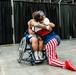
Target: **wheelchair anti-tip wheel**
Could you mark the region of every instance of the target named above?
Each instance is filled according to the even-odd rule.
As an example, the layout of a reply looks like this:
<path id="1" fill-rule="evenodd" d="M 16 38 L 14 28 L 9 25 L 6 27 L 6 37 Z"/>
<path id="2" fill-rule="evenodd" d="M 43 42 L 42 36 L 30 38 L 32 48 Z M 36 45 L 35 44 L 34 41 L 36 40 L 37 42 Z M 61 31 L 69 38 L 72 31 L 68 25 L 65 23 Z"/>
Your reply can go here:
<path id="1" fill-rule="evenodd" d="M 19 51 L 18 57 L 18 61 L 17 59 L 18 63 L 20 63 L 23 57 L 24 52 L 26 43 L 26 38 L 24 36 L 21 40 L 21 41 L 18 48 L 18 53 Z"/>

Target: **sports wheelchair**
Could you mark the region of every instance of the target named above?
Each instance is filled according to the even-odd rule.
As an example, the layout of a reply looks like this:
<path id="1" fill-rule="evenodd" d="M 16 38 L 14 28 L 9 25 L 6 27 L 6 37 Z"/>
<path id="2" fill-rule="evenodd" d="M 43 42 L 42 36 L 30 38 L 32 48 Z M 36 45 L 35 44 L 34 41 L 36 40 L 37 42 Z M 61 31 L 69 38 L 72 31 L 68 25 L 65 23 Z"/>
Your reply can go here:
<path id="1" fill-rule="evenodd" d="M 27 36 L 28 35 L 26 30 L 25 36 L 21 39 L 21 40 L 19 44 L 18 51 L 19 53 L 18 58 L 17 62 L 18 60 L 18 63 L 21 63 L 22 59 L 24 61 L 30 62 L 32 66 L 33 65 L 34 65 L 37 60 L 35 60 L 35 58 L 33 50 L 31 44 L 28 39 Z M 40 60 L 40 62 L 43 62 L 44 60 L 48 60 L 47 59 L 45 50 L 42 50 L 43 56 L 43 60 Z M 25 54 L 25 58 L 24 56 Z"/>

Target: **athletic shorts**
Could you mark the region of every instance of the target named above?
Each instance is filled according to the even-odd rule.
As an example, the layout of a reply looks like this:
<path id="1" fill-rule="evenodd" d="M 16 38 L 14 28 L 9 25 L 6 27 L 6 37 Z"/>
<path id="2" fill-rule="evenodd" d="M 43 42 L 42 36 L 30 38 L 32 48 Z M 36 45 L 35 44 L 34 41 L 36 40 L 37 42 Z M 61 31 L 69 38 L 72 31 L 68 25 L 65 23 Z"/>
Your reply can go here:
<path id="1" fill-rule="evenodd" d="M 28 34 L 28 39 L 32 38 L 34 36 L 38 38 L 38 39 L 42 39 L 39 35 L 35 34 L 30 34 L 29 36 Z"/>

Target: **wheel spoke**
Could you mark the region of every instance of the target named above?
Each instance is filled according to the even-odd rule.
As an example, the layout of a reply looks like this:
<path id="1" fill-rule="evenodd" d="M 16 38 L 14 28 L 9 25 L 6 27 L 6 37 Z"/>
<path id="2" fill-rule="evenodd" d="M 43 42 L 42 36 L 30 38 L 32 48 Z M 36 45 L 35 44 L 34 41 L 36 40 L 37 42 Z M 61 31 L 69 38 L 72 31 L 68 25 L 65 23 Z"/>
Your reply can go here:
<path id="1" fill-rule="evenodd" d="M 20 63 L 23 57 L 24 51 L 25 50 L 26 38 L 24 36 L 21 40 L 21 41 L 19 45 L 18 52 L 19 52 L 18 59 L 19 64 Z"/>

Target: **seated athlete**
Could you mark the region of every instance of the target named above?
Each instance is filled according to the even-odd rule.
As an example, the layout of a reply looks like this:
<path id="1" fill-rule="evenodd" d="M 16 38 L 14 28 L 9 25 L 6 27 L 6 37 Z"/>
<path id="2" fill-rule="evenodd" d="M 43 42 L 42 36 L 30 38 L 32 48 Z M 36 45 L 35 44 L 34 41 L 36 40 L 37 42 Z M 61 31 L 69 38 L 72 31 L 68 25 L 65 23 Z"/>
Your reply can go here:
<path id="1" fill-rule="evenodd" d="M 38 13 L 36 12 L 35 12 L 32 14 L 33 18 L 33 19 L 29 20 L 28 23 L 28 29 L 29 37 L 28 35 L 29 40 L 32 45 L 32 47 L 34 51 L 35 59 L 38 60 L 42 60 L 43 58 L 42 52 L 43 46 L 43 41 L 41 37 L 39 35 L 35 34 L 38 30 L 42 29 L 43 28 L 38 28 L 34 26 L 38 24 L 40 24 L 34 19 L 37 18 L 40 16 L 36 14 Z"/>
<path id="2" fill-rule="evenodd" d="M 31 44 L 31 43 L 34 51 L 35 58 L 36 60 L 42 60 L 43 59 L 42 50 L 43 49 L 43 41 L 42 38 L 39 35 L 40 30 L 42 30 L 42 29 L 48 29 L 48 30 L 46 30 L 46 32 L 45 33 L 49 30 L 51 30 L 51 28 L 49 26 L 47 26 L 49 24 L 49 19 L 46 18 L 44 19 L 45 16 L 44 13 L 42 11 L 37 11 L 33 13 L 32 17 L 33 16 L 33 19 L 30 20 L 30 21 L 28 22 L 28 32 L 29 32 L 29 35 L 28 37 Z M 43 26 L 41 27 L 41 26 L 39 22 L 42 22 L 43 25 L 45 25 L 45 26 Z M 39 17 L 40 17 L 40 14 L 44 15 L 44 16 L 41 16 L 41 19 L 38 20 Z M 35 19 L 37 19 L 37 21 Z M 39 13 L 39 14 L 38 14 Z M 46 19 L 46 20 L 45 20 Z M 43 21 L 43 22 L 42 21 Z M 46 25 L 45 24 L 46 24 Z M 41 27 L 41 28 L 40 27 Z M 43 34 L 43 33 L 42 33 Z M 38 35 L 37 35 L 38 34 Z"/>

